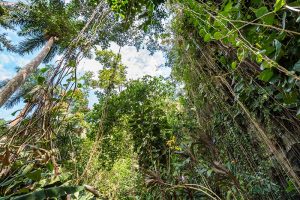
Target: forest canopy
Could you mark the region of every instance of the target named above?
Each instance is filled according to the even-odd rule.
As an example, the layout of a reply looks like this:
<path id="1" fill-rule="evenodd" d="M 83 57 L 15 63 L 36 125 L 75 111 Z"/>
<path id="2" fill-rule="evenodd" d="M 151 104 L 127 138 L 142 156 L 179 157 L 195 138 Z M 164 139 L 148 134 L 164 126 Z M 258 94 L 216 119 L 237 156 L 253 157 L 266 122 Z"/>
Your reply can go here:
<path id="1" fill-rule="evenodd" d="M 23 66 L 18 66 L 16 73 L 7 79 L 0 78 L 0 109 L 13 109 L 14 120 L 10 120 L 4 114 L 0 114 L 0 200 L 79 199 L 171 199 L 227 199 L 255 199 L 295 200 L 300 198 L 300 0 L 294 0 L 79 0 L 23 0 L 14 2 L 0 1 L 0 55 L 9 55 L 21 58 L 30 55 L 32 59 Z M 156 52 L 163 52 L 166 62 L 164 66 L 172 71 L 168 77 L 147 75 L 134 79 L 127 77 L 130 67 L 123 63 L 121 50 L 129 46 L 141 50 L 146 48 L 151 56 Z M 91 59 L 101 67 L 100 71 L 80 73 L 78 68 L 84 59 Z M 91 106 L 91 92 L 97 100 Z M 118 52 L 111 49 L 112 43 L 118 47 Z M 18 35 L 18 41 L 11 37 L 12 33 Z"/>

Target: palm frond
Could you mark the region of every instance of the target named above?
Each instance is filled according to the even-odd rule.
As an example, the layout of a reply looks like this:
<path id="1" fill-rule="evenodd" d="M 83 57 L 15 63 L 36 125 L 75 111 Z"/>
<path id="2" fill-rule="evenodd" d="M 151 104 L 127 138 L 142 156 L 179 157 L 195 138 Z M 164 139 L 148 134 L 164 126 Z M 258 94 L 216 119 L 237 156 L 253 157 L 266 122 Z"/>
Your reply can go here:
<path id="1" fill-rule="evenodd" d="M 19 103 L 20 103 L 20 101 L 24 98 L 22 98 L 24 94 L 22 90 L 17 90 L 15 94 L 11 96 L 12 97 L 8 99 L 4 106 L 7 109 L 13 108 L 13 107 Z"/>
<path id="2" fill-rule="evenodd" d="M 16 50 L 15 46 L 11 44 L 11 41 L 6 38 L 6 34 L 0 34 L 0 51 L 3 51 L 5 49 L 9 51 L 16 51 Z"/>
<path id="3" fill-rule="evenodd" d="M 46 42 L 46 41 L 42 35 L 37 35 L 30 38 L 28 38 L 20 43 L 18 47 L 18 51 L 21 55 L 30 53 L 34 51 L 34 50 L 43 46 Z"/>
<path id="4" fill-rule="evenodd" d="M 26 36 L 30 35 L 30 37 L 34 36 L 38 36 L 42 35 L 41 31 L 39 27 L 25 27 L 17 33 L 19 34 L 17 35 L 22 36 Z"/>

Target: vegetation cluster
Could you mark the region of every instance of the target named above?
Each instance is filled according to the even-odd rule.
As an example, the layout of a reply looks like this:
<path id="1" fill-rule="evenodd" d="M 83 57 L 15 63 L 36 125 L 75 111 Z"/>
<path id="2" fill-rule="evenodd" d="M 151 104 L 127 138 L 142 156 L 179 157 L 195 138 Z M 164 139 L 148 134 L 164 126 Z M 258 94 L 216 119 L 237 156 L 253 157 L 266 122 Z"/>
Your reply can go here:
<path id="1" fill-rule="evenodd" d="M 0 53 L 31 54 L 35 56 L 29 63 L 18 69 L 15 77 L 0 82 L 0 107 L 12 108 L 23 101 L 24 107 L 14 112 L 15 120 L 9 121 L 2 115 L 0 123 L 0 200 L 65 199 L 205 199 L 227 200 L 236 199 L 278 199 L 295 200 L 300 198 L 300 17 L 300 0 L 294 0 L 124 0 L 72 0 L 68 2 L 57 0 L 29 0 L 17 2 L 0 1 Z M 163 50 L 167 61 L 166 66 L 172 69 L 170 77 L 156 77 L 146 76 L 135 80 L 127 79 L 127 67 L 122 62 L 120 51 L 126 45 L 147 49 L 152 53 Z M 83 58 L 95 59 L 102 68 L 97 74 L 89 72 L 79 76 L 78 67 Z M 8 31 L 17 33 L 22 40 L 18 45 L 9 39 Z M 97 103 L 89 107 L 89 97 L 92 91 L 96 91 Z M 118 53 L 111 51 L 109 47 L 113 42 L 121 47 Z"/>

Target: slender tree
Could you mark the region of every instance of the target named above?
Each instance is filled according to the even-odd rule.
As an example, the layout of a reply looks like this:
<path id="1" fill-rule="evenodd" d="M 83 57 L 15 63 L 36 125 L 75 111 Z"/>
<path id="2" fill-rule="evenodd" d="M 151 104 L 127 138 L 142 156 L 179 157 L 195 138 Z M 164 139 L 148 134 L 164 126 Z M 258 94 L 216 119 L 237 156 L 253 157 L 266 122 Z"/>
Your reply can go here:
<path id="1" fill-rule="evenodd" d="M 75 18 L 75 14 L 69 11 L 67 6 L 61 0 L 41 0 L 39 1 L 31 1 L 30 6 L 22 3 L 18 3 L 18 9 L 15 9 L 10 15 L 10 23 L 20 27 L 19 35 L 28 37 L 18 46 L 18 51 L 21 55 L 32 52 L 36 49 L 42 46 L 43 47 L 39 54 L 19 71 L 0 91 L 0 108 L 9 98 L 25 81 L 37 68 L 43 61 L 46 62 L 50 61 L 57 53 L 62 53 L 65 48 L 69 45 L 72 38 L 76 35 L 81 25 Z"/>

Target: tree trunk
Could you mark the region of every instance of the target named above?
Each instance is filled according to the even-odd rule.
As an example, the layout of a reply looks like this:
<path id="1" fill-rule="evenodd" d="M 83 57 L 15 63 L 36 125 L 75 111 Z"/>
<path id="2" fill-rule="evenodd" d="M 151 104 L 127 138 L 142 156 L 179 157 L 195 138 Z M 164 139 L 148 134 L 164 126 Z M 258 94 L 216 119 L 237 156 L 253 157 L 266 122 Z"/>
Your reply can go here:
<path id="1" fill-rule="evenodd" d="M 10 97 L 25 81 L 37 68 L 40 64 L 45 58 L 49 52 L 54 43 L 54 37 L 51 37 L 46 44 L 40 53 L 30 62 L 17 73 L 15 77 L 10 80 L 0 91 L 0 107 L 4 106 L 3 105 Z"/>
<path id="2" fill-rule="evenodd" d="M 23 109 L 22 109 L 17 117 L 9 123 L 9 126 L 12 127 L 16 125 L 21 121 L 23 120 L 31 106 L 30 102 L 29 104 L 28 102 Z"/>

